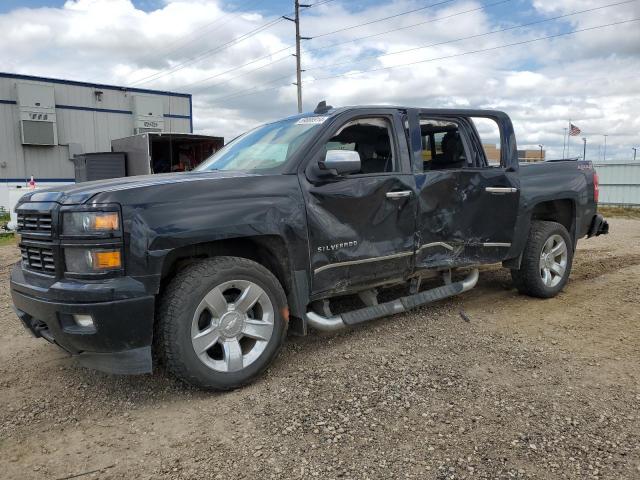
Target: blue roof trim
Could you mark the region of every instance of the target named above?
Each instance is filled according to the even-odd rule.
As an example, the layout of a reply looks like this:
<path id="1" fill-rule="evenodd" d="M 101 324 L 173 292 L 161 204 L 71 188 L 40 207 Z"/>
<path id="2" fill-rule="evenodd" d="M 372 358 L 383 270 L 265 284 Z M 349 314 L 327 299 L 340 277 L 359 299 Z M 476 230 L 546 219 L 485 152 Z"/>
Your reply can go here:
<path id="1" fill-rule="evenodd" d="M 100 112 L 107 113 L 128 114 L 130 115 L 134 113 L 129 110 L 108 109 L 89 107 L 78 106 L 68 105 L 56 105 L 55 108 L 60 109 L 78 110 L 83 111 Z"/>
<path id="2" fill-rule="evenodd" d="M 69 105 L 56 105 L 55 109 L 63 109 L 96 112 L 133 115 L 133 111 L 129 110 L 110 109 L 89 107 Z M 168 114 L 162 115 L 166 118 L 172 118 L 190 120 L 190 125 L 191 133 L 193 133 L 193 125 L 191 99 L 190 100 L 190 115 Z M 11 100 L 4 100 L 0 99 L 0 104 L 16 105 L 18 102 Z"/>
<path id="3" fill-rule="evenodd" d="M 157 95 L 172 96 L 187 98 L 191 98 L 191 94 L 173 92 L 167 91 L 147 89 L 93 83 L 52 78 L 0 72 L 0 78 L 9 78 L 21 80 L 39 81 L 59 84 L 93 88 L 98 88 L 121 91 L 125 91 L 137 93 L 145 93 Z"/>
<path id="4" fill-rule="evenodd" d="M 75 183 L 75 178 L 41 178 L 35 177 L 36 185 L 39 183 L 54 182 L 58 183 L 62 182 Z M 4 183 L 27 183 L 30 181 L 30 177 L 28 178 L 8 178 L 0 179 Z"/>
<path id="5" fill-rule="evenodd" d="M 83 111 L 100 112 L 105 113 L 124 114 L 131 115 L 134 113 L 130 110 L 108 109 L 67 105 L 56 105 L 56 108 L 62 109 L 66 109 Z M 190 121 L 191 117 L 186 115 L 170 114 L 164 114 L 163 116 L 167 118 L 186 119 Z"/>

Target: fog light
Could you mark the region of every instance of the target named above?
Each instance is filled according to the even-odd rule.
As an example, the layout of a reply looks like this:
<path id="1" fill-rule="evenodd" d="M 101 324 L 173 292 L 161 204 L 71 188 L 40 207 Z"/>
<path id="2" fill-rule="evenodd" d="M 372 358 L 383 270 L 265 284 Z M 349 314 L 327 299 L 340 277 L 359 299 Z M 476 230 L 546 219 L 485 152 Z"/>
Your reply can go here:
<path id="1" fill-rule="evenodd" d="M 73 314 L 73 318 L 75 322 L 78 326 L 86 328 L 89 327 L 93 327 L 94 323 L 91 315 L 81 314 Z"/>

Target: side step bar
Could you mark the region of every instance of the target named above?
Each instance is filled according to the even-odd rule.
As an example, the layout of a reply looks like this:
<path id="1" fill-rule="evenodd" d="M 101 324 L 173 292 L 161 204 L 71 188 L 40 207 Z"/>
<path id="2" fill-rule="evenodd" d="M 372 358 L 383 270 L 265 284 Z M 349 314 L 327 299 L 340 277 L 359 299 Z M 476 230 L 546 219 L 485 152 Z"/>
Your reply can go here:
<path id="1" fill-rule="evenodd" d="M 474 269 L 464 280 L 403 297 L 392 301 L 359 309 L 328 318 L 313 312 L 307 312 L 306 317 L 309 325 L 320 331 L 335 331 L 346 327 L 355 325 L 379 318 L 407 311 L 416 307 L 460 294 L 474 288 L 478 280 L 479 274 L 478 269 Z"/>

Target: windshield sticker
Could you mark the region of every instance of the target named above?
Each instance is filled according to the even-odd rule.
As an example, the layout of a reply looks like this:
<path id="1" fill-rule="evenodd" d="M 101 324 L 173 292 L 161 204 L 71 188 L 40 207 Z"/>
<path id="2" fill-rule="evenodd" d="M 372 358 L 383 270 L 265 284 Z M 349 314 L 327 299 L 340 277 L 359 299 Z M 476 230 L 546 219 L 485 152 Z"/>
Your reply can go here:
<path id="1" fill-rule="evenodd" d="M 299 119 L 296 123 L 297 125 L 312 124 L 321 124 L 325 122 L 329 117 L 327 116 L 315 116 L 311 117 L 306 117 Z"/>

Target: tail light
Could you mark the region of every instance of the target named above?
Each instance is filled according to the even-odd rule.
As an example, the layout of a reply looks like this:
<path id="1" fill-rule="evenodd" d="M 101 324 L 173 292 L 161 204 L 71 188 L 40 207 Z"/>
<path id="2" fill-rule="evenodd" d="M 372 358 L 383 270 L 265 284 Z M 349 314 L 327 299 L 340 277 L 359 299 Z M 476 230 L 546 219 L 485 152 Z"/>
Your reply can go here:
<path id="1" fill-rule="evenodd" d="M 599 199 L 599 181 L 598 174 L 594 171 L 593 177 L 594 195 L 594 199 L 595 203 L 598 203 Z"/>

